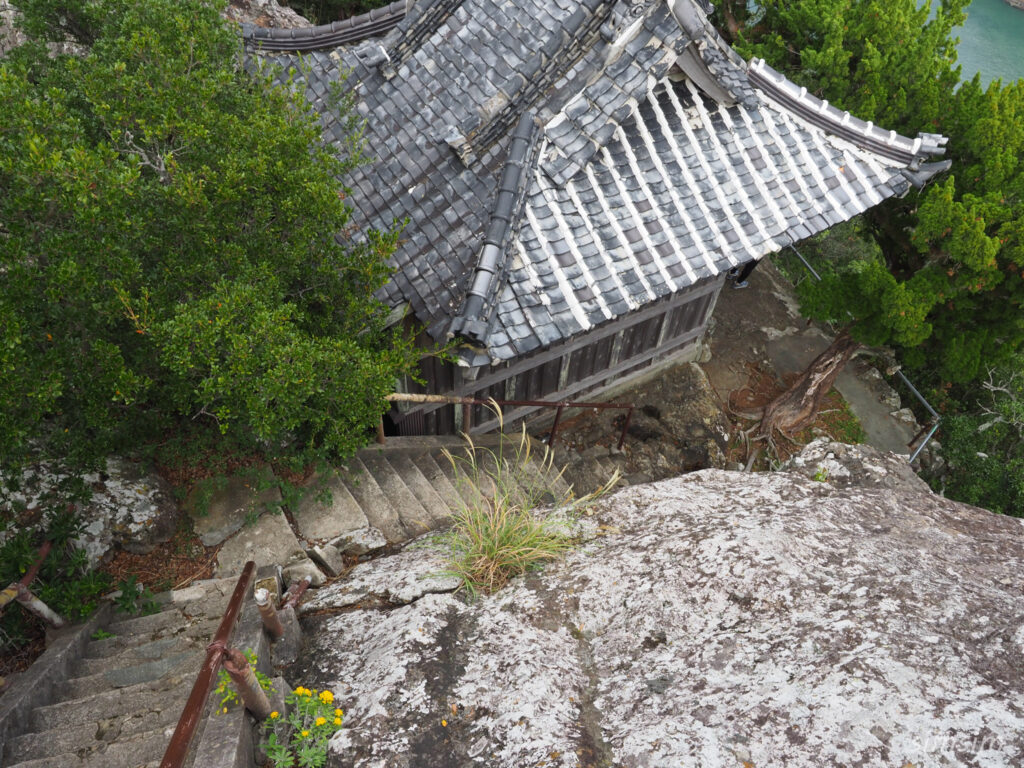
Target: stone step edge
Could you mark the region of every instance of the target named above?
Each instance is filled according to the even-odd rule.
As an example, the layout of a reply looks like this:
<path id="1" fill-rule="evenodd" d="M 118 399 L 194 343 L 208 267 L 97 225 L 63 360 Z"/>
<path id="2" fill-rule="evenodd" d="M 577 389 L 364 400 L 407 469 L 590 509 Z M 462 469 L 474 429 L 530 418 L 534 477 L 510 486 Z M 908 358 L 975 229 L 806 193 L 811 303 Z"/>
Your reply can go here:
<path id="1" fill-rule="evenodd" d="M 38 707 L 48 705 L 60 687 L 58 683 L 68 678 L 74 662 L 82 656 L 94 633 L 110 622 L 113 610 L 110 602 L 104 602 L 96 612 L 85 622 L 61 631 L 31 667 L 19 675 L 0 699 L 0 760 L 3 759 L 7 740 L 28 730 L 30 714 Z"/>

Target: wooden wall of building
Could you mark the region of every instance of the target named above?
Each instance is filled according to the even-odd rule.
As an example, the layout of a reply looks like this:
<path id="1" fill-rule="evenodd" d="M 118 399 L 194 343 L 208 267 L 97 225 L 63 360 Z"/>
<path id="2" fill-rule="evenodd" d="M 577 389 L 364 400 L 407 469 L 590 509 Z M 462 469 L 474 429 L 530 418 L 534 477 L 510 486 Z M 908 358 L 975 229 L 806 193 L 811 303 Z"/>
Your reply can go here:
<path id="1" fill-rule="evenodd" d="M 583 400 L 586 395 L 599 396 L 600 390 L 670 354 L 675 353 L 699 341 L 703 336 L 724 280 L 718 276 L 599 327 L 559 345 L 510 362 L 481 369 L 475 379 L 466 378 L 464 369 L 435 357 L 425 357 L 421 363 L 421 374 L 426 384 L 406 383 L 409 392 L 459 395 L 500 400 Z M 391 417 L 400 435 L 449 434 L 463 431 L 461 406 L 433 404 L 392 411 Z M 488 431 L 496 426 L 494 415 L 486 406 L 472 406 L 472 432 Z M 529 415 L 538 409 L 507 407 L 504 414 L 507 423 Z"/>

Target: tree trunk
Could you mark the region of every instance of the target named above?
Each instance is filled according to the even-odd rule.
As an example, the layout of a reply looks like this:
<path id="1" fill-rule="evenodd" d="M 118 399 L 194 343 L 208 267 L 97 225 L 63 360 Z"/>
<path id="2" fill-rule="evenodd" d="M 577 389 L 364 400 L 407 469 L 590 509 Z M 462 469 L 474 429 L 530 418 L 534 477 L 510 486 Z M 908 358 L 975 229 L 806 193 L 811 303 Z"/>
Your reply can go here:
<path id="1" fill-rule="evenodd" d="M 843 330 L 826 350 L 820 354 L 788 389 L 765 408 L 759 431 L 760 435 L 770 437 L 776 430 L 788 435 L 806 428 L 815 420 L 823 399 L 831 388 L 835 380 L 860 344 L 852 339 L 847 330 Z"/>
<path id="2" fill-rule="evenodd" d="M 740 25 L 736 18 L 730 0 L 726 0 L 723 7 L 723 15 L 726 23 L 727 29 L 728 42 L 731 44 L 735 42 L 740 30 Z"/>

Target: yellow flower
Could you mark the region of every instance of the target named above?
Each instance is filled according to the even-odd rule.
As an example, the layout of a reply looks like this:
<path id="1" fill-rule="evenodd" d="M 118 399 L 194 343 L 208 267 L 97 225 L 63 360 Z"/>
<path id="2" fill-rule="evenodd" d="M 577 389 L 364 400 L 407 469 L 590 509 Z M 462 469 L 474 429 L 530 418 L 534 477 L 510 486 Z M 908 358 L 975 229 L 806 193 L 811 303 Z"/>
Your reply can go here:
<path id="1" fill-rule="evenodd" d="M 225 714 L 228 712 L 228 708 L 226 707 L 224 707 L 222 711 L 223 714 Z"/>
<path id="2" fill-rule="evenodd" d="M 338 726 L 342 725 L 342 721 L 341 717 L 335 717 L 333 723 Z"/>
<path id="3" fill-rule="evenodd" d="M 275 711 L 271 712 L 270 717 L 272 719 L 276 719 L 280 716 L 278 711 Z"/>
<path id="4" fill-rule="evenodd" d="M 340 717 L 344 714 L 343 713 L 342 709 L 339 708 L 334 710 L 334 713 L 336 717 Z"/>
<path id="5" fill-rule="evenodd" d="M 301 685 L 294 690 L 294 694 L 298 696 L 300 696 L 304 695 L 304 690 L 305 690 Z"/>
<path id="6" fill-rule="evenodd" d="M 318 696 L 323 703 L 328 704 L 333 703 L 334 697 L 333 693 L 329 690 L 325 690 Z"/>
<path id="7" fill-rule="evenodd" d="M 309 735 L 309 731 L 308 730 L 304 730 L 300 732 L 302 737 L 306 737 Z"/>
<path id="8" fill-rule="evenodd" d="M 446 727 L 447 725 L 447 721 L 444 719 L 442 719 L 441 723 L 443 727 Z"/>
<path id="9" fill-rule="evenodd" d="M 326 722 L 326 718 L 322 717 L 318 717 L 315 721 L 315 726 L 319 727 L 320 726 L 324 725 Z"/>

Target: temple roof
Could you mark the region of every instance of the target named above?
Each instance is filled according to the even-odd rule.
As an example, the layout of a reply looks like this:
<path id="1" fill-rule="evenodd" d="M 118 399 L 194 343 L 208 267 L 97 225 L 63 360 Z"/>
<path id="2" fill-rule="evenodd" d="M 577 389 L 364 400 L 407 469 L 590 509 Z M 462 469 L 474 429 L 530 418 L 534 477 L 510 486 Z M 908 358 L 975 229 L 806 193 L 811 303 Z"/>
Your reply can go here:
<path id="1" fill-rule="evenodd" d="M 761 61 L 742 62 L 707 21 L 707 8 L 698 0 L 420 0 L 410 7 L 401 2 L 356 21 L 304 31 L 246 29 L 247 43 L 295 71 L 295 80 L 322 115 L 326 140 L 344 142 L 349 128 L 330 109 L 331 83 L 340 82 L 365 120 L 368 162 L 349 177 L 356 223 L 364 228 L 407 222 L 393 260 L 396 273 L 380 297 L 393 306 L 407 305 L 437 340 L 458 336 L 468 341 L 463 361 L 473 365 L 509 359 L 572 337 L 752 259 L 758 259 L 852 217 L 923 182 L 949 164 L 926 162 L 943 153 L 944 138 L 926 133 L 912 139 L 878 128 L 813 97 Z M 289 46 L 305 54 L 279 52 Z"/>

